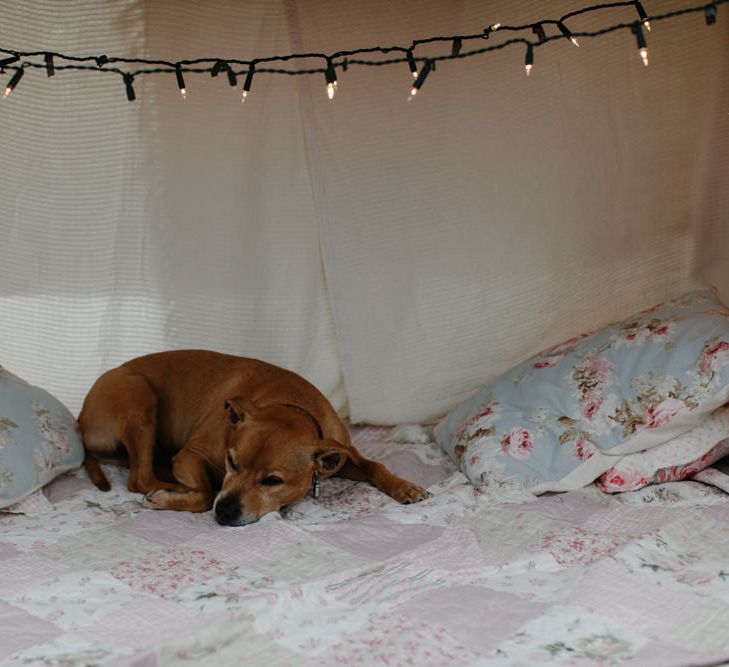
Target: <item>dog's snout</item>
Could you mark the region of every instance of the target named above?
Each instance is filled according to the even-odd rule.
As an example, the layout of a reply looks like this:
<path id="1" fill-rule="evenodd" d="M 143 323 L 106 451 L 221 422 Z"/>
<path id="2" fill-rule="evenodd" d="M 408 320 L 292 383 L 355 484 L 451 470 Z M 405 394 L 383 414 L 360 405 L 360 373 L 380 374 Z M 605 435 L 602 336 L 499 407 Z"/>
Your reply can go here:
<path id="1" fill-rule="evenodd" d="M 215 517 L 218 523 L 223 525 L 238 524 L 241 514 L 241 510 L 239 502 L 235 498 L 229 497 L 225 497 L 215 502 Z"/>

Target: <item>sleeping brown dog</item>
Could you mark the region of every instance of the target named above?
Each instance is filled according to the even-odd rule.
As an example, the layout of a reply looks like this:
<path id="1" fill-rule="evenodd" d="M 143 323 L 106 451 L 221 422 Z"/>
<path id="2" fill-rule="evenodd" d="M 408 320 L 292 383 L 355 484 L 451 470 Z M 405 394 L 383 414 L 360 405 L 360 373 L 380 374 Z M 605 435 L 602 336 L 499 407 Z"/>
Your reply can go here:
<path id="1" fill-rule="evenodd" d="M 128 490 L 146 494 L 143 503 L 148 508 L 203 512 L 213 508 L 217 522 L 228 525 L 244 525 L 257 521 L 263 514 L 285 508 L 303 498 L 310 490 L 317 494 L 320 479 L 335 475 L 368 482 L 401 503 L 417 502 L 429 496 L 426 490 L 393 474 L 383 464 L 364 458 L 351 444 L 348 430 L 325 397 L 309 382 L 292 372 L 261 361 L 200 350 L 185 350 L 159 353 L 136 358 L 102 375 L 89 391 L 78 418 L 86 451 L 85 466 L 95 485 L 107 491 L 110 486 L 97 460 L 126 458 L 130 468 Z M 172 479 L 159 479 L 159 460 L 171 462 Z"/>

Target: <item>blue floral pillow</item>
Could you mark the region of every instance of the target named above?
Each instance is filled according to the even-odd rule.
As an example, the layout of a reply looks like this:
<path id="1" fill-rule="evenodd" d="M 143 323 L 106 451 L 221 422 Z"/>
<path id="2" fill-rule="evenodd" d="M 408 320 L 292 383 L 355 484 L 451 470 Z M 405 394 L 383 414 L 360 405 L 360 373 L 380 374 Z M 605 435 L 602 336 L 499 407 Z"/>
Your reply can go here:
<path id="1" fill-rule="evenodd" d="M 75 420 L 69 411 L 56 399 L 44 390 L 29 384 L 0 367 L 0 508 L 10 506 L 49 482 L 59 474 L 78 467 L 83 462 L 84 452 Z"/>
<path id="2" fill-rule="evenodd" d="M 434 429 L 435 437 L 473 483 L 502 498 L 520 494 L 570 490 L 588 484 L 614 465 L 620 456 L 662 444 L 699 424 L 709 413 L 729 400 L 729 312 L 713 290 L 706 289 L 688 294 L 592 333 L 566 341 L 520 364 L 453 409 Z"/>

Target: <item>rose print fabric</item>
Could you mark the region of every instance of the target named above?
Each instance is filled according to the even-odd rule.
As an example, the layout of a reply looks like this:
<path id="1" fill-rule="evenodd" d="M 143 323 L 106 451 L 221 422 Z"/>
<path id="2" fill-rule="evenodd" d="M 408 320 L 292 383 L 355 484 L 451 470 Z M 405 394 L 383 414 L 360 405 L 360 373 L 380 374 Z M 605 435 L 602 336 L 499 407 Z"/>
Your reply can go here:
<path id="1" fill-rule="evenodd" d="M 552 491 L 565 491 L 586 485 L 613 468 L 620 458 L 660 446 L 699 425 L 710 414 L 729 400 L 729 311 L 711 289 L 692 292 L 591 333 L 561 343 L 529 359 L 454 408 L 433 430 L 437 440 L 473 483 L 504 499 Z M 646 479 L 652 482 L 657 472 L 627 481 L 628 469 L 622 471 L 626 487 L 635 488 Z M 697 456 L 704 456 L 720 438 Z"/>
<path id="2" fill-rule="evenodd" d="M 664 444 L 645 451 L 627 455 L 597 479 L 598 488 L 606 492 L 619 492 L 636 490 L 648 484 L 682 480 L 692 476 L 729 454 L 729 406 L 723 406 L 711 414 L 698 426 Z"/>
<path id="3" fill-rule="evenodd" d="M 0 367 L 0 508 L 5 508 L 17 502 L 49 482 L 60 473 L 76 468 L 82 463 L 84 455 L 75 420 L 69 411 L 55 398 L 40 388 L 32 386 Z"/>
<path id="4" fill-rule="evenodd" d="M 104 466 L 113 488 L 105 494 L 94 487 L 83 470 L 56 479 L 46 490 L 54 511 L 36 516 L 0 515 L 0 666 L 133 667 L 260 665 L 283 667 L 401 666 L 434 667 L 582 667 L 641 666 L 680 667 L 726 663 L 729 659 L 729 495 L 715 487 L 729 479 L 716 468 L 699 473 L 714 479 L 655 484 L 630 493 L 604 494 L 595 485 L 514 505 L 494 504 L 488 494 L 473 486 L 435 443 L 389 443 L 387 428 L 355 428 L 352 435 L 356 447 L 401 475 L 427 487 L 433 496 L 421 503 L 402 506 L 367 484 L 343 479 L 323 480 L 320 497 L 303 499 L 284 518 L 276 512 L 249 526 L 233 528 L 217 526 L 211 514 L 145 510 L 140 495 L 126 492 L 127 470 Z M 519 456 L 527 443 L 523 433 L 509 434 L 509 444 Z"/>

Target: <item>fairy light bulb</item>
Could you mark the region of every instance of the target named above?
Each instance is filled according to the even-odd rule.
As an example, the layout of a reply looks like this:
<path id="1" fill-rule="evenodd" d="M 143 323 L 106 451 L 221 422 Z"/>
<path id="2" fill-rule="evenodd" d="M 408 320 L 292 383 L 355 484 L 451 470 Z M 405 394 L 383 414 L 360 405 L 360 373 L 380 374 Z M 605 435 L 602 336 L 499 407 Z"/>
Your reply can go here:
<path id="1" fill-rule="evenodd" d="M 533 67 L 534 61 L 534 52 L 533 45 L 530 43 L 527 44 L 527 49 L 525 61 L 525 65 L 526 75 L 530 76 Z"/>
<path id="2" fill-rule="evenodd" d="M 649 66 L 649 60 L 647 44 L 642 28 L 642 24 L 639 22 L 633 25 L 632 29 L 636 36 L 639 53 L 644 66 Z"/>
<path id="3" fill-rule="evenodd" d="M 580 46 L 578 41 L 567 27 L 561 20 L 557 22 L 558 27 L 564 36 L 568 38 L 576 47 Z"/>
<path id="4" fill-rule="evenodd" d="M 417 94 L 420 89 L 424 83 L 429 73 L 433 67 L 433 61 L 427 60 L 422 68 L 419 73 L 417 78 L 413 84 L 413 87 L 411 88 L 410 95 L 407 99 L 409 101 L 413 99 Z"/>
<path id="5" fill-rule="evenodd" d="M 254 63 L 250 63 L 248 71 L 244 82 L 242 94 L 241 99 L 241 103 L 245 103 L 247 97 L 251 87 L 255 69 Z"/>
<path id="6" fill-rule="evenodd" d="M 337 81 L 336 72 L 333 63 L 330 61 L 328 61 L 327 68 L 325 72 L 326 84 L 326 93 L 329 100 L 333 99 L 337 89 Z"/>
<path id="7" fill-rule="evenodd" d="M 20 80 L 24 74 L 24 70 L 21 66 L 21 68 L 17 69 L 14 75 L 8 82 L 4 91 L 3 96 L 3 100 L 10 96 Z"/>
<path id="8" fill-rule="evenodd" d="M 186 88 L 185 83 L 180 66 L 177 64 L 175 71 L 178 86 L 183 100 L 186 100 Z"/>
<path id="9" fill-rule="evenodd" d="M 502 26 L 502 22 L 498 22 L 491 25 L 490 28 L 492 31 L 496 31 Z"/>
<path id="10" fill-rule="evenodd" d="M 406 56 L 410 70 L 412 74 L 413 78 L 418 78 L 418 73 L 417 64 L 411 50 L 406 51 Z"/>

